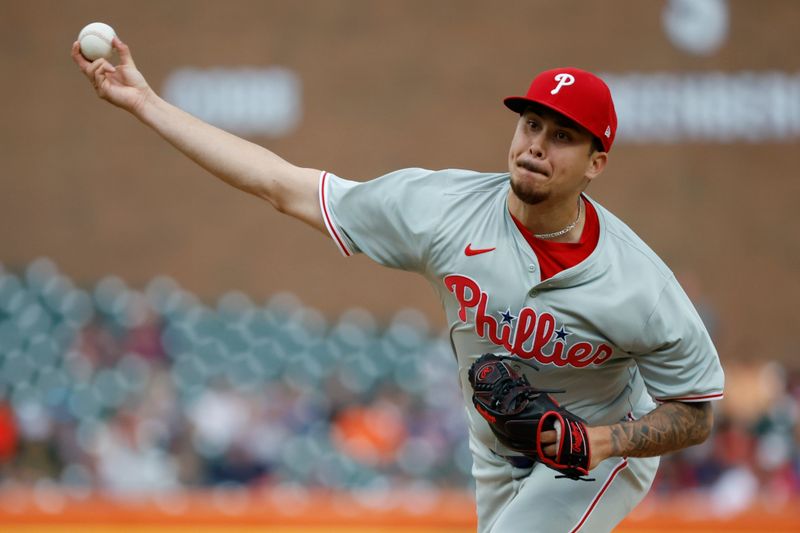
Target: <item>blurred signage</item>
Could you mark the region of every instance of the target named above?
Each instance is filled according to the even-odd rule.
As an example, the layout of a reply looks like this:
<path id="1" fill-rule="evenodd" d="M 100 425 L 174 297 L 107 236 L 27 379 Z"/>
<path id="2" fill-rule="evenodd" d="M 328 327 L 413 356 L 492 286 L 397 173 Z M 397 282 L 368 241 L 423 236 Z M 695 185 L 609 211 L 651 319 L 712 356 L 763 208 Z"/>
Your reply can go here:
<path id="1" fill-rule="evenodd" d="M 717 51 L 726 40 L 729 30 L 729 7 L 726 0 L 669 0 L 665 6 L 662 15 L 662 22 L 666 35 L 676 47 L 686 52 L 699 55 L 710 55 Z"/>
<path id="2" fill-rule="evenodd" d="M 246 135 L 263 135 L 273 137 L 286 135 L 296 127 L 301 118 L 301 84 L 297 75 L 289 69 L 278 67 L 258 68 L 230 68 L 200 69 L 184 68 L 174 71 L 166 80 L 163 92 L 165 99 L 184 110 L 203 120 L 234 133 Z"/>
<path id="3" fill-rule="evenodd" d="M 800 74 L 775 71 L 743 71 L 738 72 L 666 73 L 646 73 L 602 74 L 613 94 L 619 121 L 618 140 L 630 143 L 671 143 L 687 141 L 702 141 L 723 143 L 740 142 L 788 141 L 800 138 Z"/>
<path id="4" fill-rule="evenodd" d="M 788 141 L 800 138 L 800 74 L 780 71 L 742 71 L 734 72 L 704 71 L 700 72 L 634 72 L 602 75 L 612 90 L 619 120 L 618 141 L 632 143 L 714 142 L 719 143 Z M 662 23 L 665 34 L 676 48 L 694 55 L 712 55 L 720 49 L 728 38 L 731 14 L 727 0 L 667 0 L 662 13 Z"/>

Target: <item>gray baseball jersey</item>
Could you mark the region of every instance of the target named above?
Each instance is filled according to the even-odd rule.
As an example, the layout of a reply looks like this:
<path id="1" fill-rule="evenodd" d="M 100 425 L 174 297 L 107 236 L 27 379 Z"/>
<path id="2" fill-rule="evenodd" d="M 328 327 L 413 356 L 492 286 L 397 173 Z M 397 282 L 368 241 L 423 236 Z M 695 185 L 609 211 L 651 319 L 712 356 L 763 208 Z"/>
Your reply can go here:
<path id="1" fill-rule="evenodd" d="M 561 405 L 587 420 L 590 425 L 609 424 L 650 412 L 659 400 L 704 401 L 722 398 L 724 377 L 717 353 L 699 315 L 669 269 L 629 227 L 587 196 L 597 212 L 600 227 L 599 240 L 592 254 L 577 265 L 542 281 L 536 255 L 508 212 L 509 175 L 456 170 L 403 169 L 362 184 L 324 173 L 320 177 L 320 204 L 328 231 L 343 254 L 364 253 L 382 265 L 421 273 L 430 283 L 443 303 L 451 331 L 472 438 L 483 449 L 500 456 L 515 455 L 499 443 L 481 416 L 473 408 L 467 372 L 472 362 L 483 353 L 513 354 L 536 365 L 540 371 L 525 370 L 530 381 L 540 387 L 564 389 L 566 393 L 555 395 Z"/>

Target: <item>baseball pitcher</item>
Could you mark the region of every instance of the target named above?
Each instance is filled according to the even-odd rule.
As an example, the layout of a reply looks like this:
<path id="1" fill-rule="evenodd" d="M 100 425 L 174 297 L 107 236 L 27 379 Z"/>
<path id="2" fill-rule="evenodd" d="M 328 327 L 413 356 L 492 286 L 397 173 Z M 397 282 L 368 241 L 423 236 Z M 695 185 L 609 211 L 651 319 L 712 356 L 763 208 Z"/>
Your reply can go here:
<path id="1" fill-rule="evenodd" d="M 610 532 L 646 494 L 656 474 L 660 455 L 705 441 L 712 428 L 711 401 L 722 397 L 724 377 L 716 351 L 698 314 L 670 270 L 630 228 L 585 193 L 586 187 L 604 171 L 618 125 L 610 91 L 601 78 L 576 68 L 559 68 L 537 74 L 525 95 L 506 98 L 504 104 L 519 116 L 508 155 L 508 172 L 480 173 L 467 170 L 402 169 L 361 184 L 325 171 L 294 166 L 268 150 L 202 122 L 159 98 L 136 67 L 128 46 L 115 37 L 121 63 L 115 66 L 106 60 L 86 61 L 75 42 L 71 55 L 100 97 L 132 114 L 199 165 L 231 185 L 266 200 L 279 210 L 329 235 L 344 257 L 363 252 L 381 265 L 418 272 L 435 288 L 447 315 L 468 421 L 476 489 L 478 532 Z"/>

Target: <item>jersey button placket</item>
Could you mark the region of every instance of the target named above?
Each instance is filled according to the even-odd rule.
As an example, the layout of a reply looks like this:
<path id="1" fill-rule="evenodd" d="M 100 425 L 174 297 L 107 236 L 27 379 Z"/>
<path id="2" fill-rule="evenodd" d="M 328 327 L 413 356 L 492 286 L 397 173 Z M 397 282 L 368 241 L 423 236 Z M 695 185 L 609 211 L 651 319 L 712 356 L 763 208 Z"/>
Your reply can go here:
<path id="1" fill-rule="evenodd" d="M 528 291 L 528 295 L 530 298 L 534 298 L 538 296 L 539 292 L 536 288 L 536 286 L 534 286 Z M 537 269 L 537 265 L 533 262 L 531 262 L 528 266 L 528 271 L 534 275 Z M 536 280 L 537 284 L 539 280 Z"/>

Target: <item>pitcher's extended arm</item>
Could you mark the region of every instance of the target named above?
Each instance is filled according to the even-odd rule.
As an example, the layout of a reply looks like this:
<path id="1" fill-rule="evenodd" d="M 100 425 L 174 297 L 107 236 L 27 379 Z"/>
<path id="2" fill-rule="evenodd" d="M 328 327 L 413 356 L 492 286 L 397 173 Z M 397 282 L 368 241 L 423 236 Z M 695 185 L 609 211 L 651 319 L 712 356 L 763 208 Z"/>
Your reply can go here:
<path id="1" fill-rule="evenodd" d="M 230 185 L 266 200 L 281 212 L 292 216 L 326 233 L 318 202 L 318 188 L 319 170 L 295 166 L 265 148 L 240 138 L 204 122 L 163 100 L 151 89 L 134 63 L 129 47 L 116 37 L 112 43 L 119 53 L 120 64 L 115 66 L 103 58 L 90 63 L 80 53 L 79 42 L 73 43 L 72 58 L 90 81 L 99 97 L 129 112 L 154 130 L 171 144 L 201 166 Z"/>

